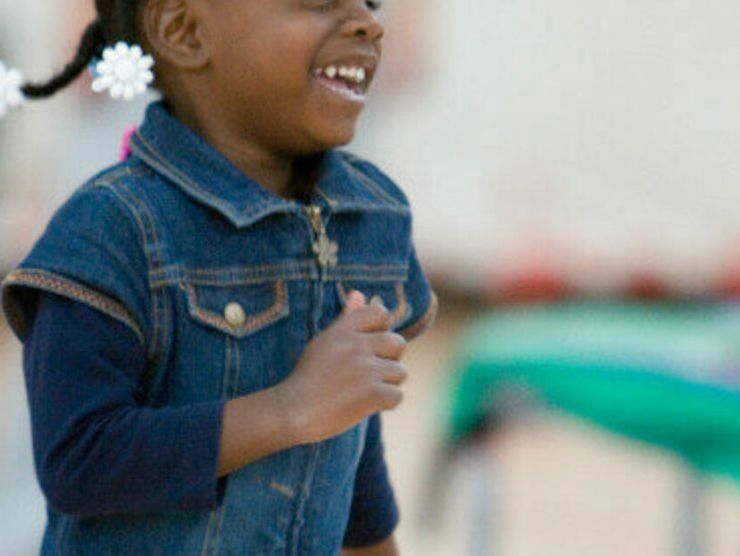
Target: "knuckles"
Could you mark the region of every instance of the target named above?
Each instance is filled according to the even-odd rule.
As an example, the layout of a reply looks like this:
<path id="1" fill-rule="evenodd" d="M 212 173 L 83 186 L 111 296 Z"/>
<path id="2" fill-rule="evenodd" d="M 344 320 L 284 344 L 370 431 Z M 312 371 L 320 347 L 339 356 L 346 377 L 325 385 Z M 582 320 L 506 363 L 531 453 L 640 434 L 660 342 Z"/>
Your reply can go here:
<path id="1" fill-rule="evenodd" d="M 408 345 L 408 341 L 404 337 L 397 333 L 393 332 L 388 332 L 388 342 L 396 346 L 399 351 L 403 352 Z"/>
<path id="2" fill-rule="evenodd" d="M 397 388 L 387 395 L 386 405 L 387 409 L 394 409 L 398 407 L 402 403 L 404 396 L 403 392 Z"/>
<path id="3" fill-rule="evenodd" d="M 379 333 L 376 346 L 376 352 L 387 352 L 399 357 L 403 354 L 407 346 L 406 340 L 399 334 L 392 332 Z"/>
<path id="4" fill-rule="evenodd" d="M 386 308 L 375 305 L 369 305 L 357 311 L 359 314 L 358 318 L 362 321 L 363 324 L 381 326 L 389 329 L 392 322 L 392 318 L 390 313 Z"/>
<path id="5" fill-rule="evenodd" d="M 377 397 L 381 400 L 380 403 L 381 407 L 385 409 L 394 409 L 402 403 L 404 395 L 400 388 L 383 388 L 385 389 L 378 388 Z"/>
<path id="6" fill-rule="evenodd" d="M 406 367 L 403 363 L 399 363 L 398 368 L 398 376 L 401 382 L 405 382 L 408 379 L 409 375 L 408 371 Z"/>

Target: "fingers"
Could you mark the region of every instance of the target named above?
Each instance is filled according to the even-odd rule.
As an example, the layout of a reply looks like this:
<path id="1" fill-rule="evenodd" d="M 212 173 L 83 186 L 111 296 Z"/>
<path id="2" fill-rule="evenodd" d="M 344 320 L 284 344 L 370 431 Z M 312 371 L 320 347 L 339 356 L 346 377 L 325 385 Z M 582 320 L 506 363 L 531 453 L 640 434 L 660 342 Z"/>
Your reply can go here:
<path id="1" fill-rule="evenodd" d="M 385 309 L 386 308 L 381 297 L 377 295 L 374 295 L 370 300 L 369 304 L 372 306 L 377 306 Z"/>
<path id="2" fill-rule="evenodd" d="M 347 315 L 350 327 L 357 331 L 364 332 L 382 332 L 390 329 L 392 318 L 390 312 L 386 309 L 378 305 L 364 305 L 364 306 L 351 310 Z"/>
<path id="3" fill-rule="evenodd" d="M 368 304 L 364 294 L 358 290 L 352 290 L 345 296 L 345 305 L 342 311 L 342 316 L 346 316 L 353 313 L 360 313 L 349 317 L 350 321 L 350 326 L 357 331 L 366 332 L 382 331 L 390 329 L 391 321 L 390 313 L 385 306 L 380 296 L 373 296 Z"/>
<path id="4" fill-rule="evenodd" d="M 363 293 L 358 290 L 353 290 L 347 294 L 344 308 L 342 313 L 346 314 L 358 308 L 362 307 L 366 305 L 366 299 Z"/>
<path id="5" fill-rule="evenodd" d="M 370 340 L 373 347 L 373 352 L 377 357 L 397 360 L 401 358 L 408 344 L 408 342 L 399 334 L 390 331 L 374 333 L 370 335 Z"/>
<path id="6" fill-rule="evenodd" d="M 387 360 L 378 366 L 378 373 L 381 379 L 385 383 L 400 386 L 408 379 L 408 373 L 406 367 L 403 363 Z"/>
<path id="7" fill-rule="evenodd" d="M 403 393 L 400 387 L 385 382 L 381 382 L 374 387 L 379 400 L 380 410 L 388 410 L 395 409 L 403 401 Z"/>

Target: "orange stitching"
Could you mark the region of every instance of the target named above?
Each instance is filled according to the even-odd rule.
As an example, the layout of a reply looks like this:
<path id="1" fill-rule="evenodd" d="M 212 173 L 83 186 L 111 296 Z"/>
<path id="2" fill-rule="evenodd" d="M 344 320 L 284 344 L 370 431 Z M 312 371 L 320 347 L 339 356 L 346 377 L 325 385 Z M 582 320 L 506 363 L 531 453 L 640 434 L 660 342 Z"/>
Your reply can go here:
<path id="1" fill-rule="evenodd" d="M 408 306 L 408 304 L 403 282 L 396 282 L 395 287 L 397 305 L 391 314 L 392 318 L 391 323 L 391 327 L 393 326 L 403 318 L 406 313 Z M 337 287 L 343 305 L 346 304 L 346 289 L 341 281 L 336 281 Z M 366 293 L 371 293 L 371 290 Z"/>
<path id="2" fill-rule="evenodd" d="M 396 294 L 399 301 L 396 310 L 392 313 L 393 317 L 392 322 L 394 326 L 405 314 L 407 309 L 407 300 L 405 294 L 404 286 L 402 282 L 396 283 Z"/>
<path id="3" fill-rule="evenodd" d="M 141 247 L 145 255 L 147 266 L 147 276 L 155 266 L 148 248 L 150 237 L 150 231 L 153 236 L 154 245 L 158 245 L 158 240 L 151 213 L 148 208 L 134 193 L 124 186 L 116 187 L 121 182 L 101 181 L 98 187 L 104 187 L 126 208 L 123 212 L 133 217 L 136 222 L 136 227 L 142 241 Z M 156 296 L 150 292 L 150 299 L 152 318 L 152 338 L 148 353 L 152 358 L 158 349 L 159 333 L 158 334 L 159 315 Z M 143 210 L 141 215 L 132 204 L 136 204 Z M 145 212 L 148 225 L 144 223 L 142 216 Z M 153 288 L 150 283 L 150 290 Z"/>
<path id="4" fill-rule="evenodd" d="M 375 198 L 385 204 L 388 204 L 395 208 L 400 208 L 407 209 L 407 207 L 394 198 L 378 184 L 376 183 L 363 172 L 350 163 L 351 171 L 365 187 Z"/>
<path id="5" fill-rule="evenodd" d="M 228 398 L 228 391 L 231 381 L 231 355 L 232 351 L 231 346 L 231 337 L 225 337 L 225 355 L 223 381 L 222 385 L 221 398 Z"/>
<path id="6" fill-rule="evenodd" d="M 220 315 L 201 307 L 198 303 L 196 292 L 192 285 L 181 282 L 181 286 L 186 290 L 198 317 L 202 320 L 218 328 L 223 331 L 243 333 L 251 331 L 269 322 L 278 316 L 285 306 L 286 298 L 286 289 L 284 280 L 275 282 L 275 301 L 272 306 L 257 314 L 252 317 L 244 324 L 238 327 L 232 326 Z"/>
<path id="7" fill-rule="evenodd" d="M 22 285 L 39 288 L 71 297 L 90 305 L 122 321 L 133 329 L 143 343 L 143 334 L 128 310 L 121 304 L 101 294 L 69 281 L 25 270 L 17 270 L 8 274 L 3 281 L 3 285 Z"/>
<path id="8" fill-rule="evenodd" d="M 231 390 L 231 397 L 233 398 L 237 397 L 237 394 L 239 390 L 239 381 L 240 369 L 239 350 L 238 345 L 234 351 L 234 377 L 232 386 Z M 236 342 L 236 339 L 231 339 L 235 342 Z"/>

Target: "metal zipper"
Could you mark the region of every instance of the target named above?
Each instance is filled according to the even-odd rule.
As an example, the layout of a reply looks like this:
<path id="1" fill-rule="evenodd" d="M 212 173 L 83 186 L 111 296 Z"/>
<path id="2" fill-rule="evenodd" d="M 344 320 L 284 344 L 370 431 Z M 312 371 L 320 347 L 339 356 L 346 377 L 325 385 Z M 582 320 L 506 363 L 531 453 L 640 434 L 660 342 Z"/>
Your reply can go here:
<path id="1" fill-rule="evenodd" d="M 312 248 L 324 276 L 328 267 L 336 266 L 338 261 L 338 244 L 330 240 L 326 232 L 321 216 L 321 208 L 315 205 L 310 205 L 305 208 L 310 222 L 316 235 L 316 239 L 312 243 Z"/>

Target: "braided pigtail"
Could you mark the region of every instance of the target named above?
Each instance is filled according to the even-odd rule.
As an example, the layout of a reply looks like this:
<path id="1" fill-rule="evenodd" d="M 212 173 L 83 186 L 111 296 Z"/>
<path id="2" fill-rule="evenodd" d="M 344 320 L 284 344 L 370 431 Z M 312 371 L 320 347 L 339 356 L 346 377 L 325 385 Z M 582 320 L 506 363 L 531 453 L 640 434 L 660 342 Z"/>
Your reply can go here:
<path id="1" fill-rule="evenodd" d="M 136 33 L 136 2 L 133 0 L 114 0 L 115 4 L 115 11 L 116 33 L 119 39 L 129 44 L 137 42 Z"/>
<path id="2" fill-rule="evenodd" d="M 39 84 L 26 83 L 20 89 L 27 98 L 43 98 L 51 96 L 71 83 L 82 73 L 92 59 L 99 56 L 105 46 L 106 39 L 101 19 L 97 19 L 88 26 L 84 32 L 74 59 L 64 67 L 62 71 L 45 83 Z"/>
<path id="3" fill-rule="evenodd" d="M 70 84 L 95 60 L 92 90 L 99 93 L 107 91 L 113 99 L 130 100 L 146 91 L 148 85 L 154 81 L 152 70 L 154 59 L 145 54 L 140 46 L 136 44 L 136 27 L 137 7 L 146 0 L 95 0 L 97 17 L 84 31 L 74 58 L 60 72 L 45 83 L 25 83 L 20 72 L 14 68 L 8 68 L 0 61 L 0 118 L 10 109 L 18 107 L 27 99 L 36 99 L 49 97 Z"/>

